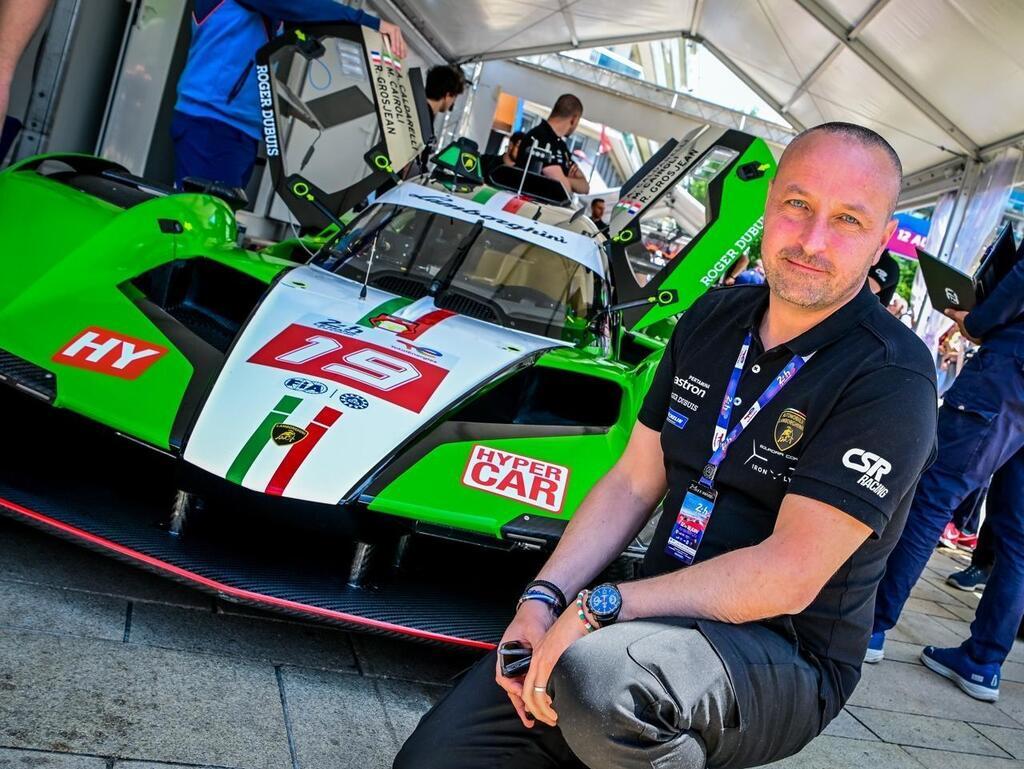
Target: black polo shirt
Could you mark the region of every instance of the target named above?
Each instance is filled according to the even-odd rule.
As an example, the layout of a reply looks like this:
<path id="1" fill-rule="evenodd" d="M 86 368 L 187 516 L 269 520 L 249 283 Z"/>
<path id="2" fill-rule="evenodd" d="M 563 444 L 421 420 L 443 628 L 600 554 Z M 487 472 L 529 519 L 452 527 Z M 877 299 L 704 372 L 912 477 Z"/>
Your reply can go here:
<path id="1" fill-rule="evenodd" d="M 885 309 L 867 287 L 823 322 L 786 344 L 764 351 L 757 329 L 768 305 L 768 286 L 743 285 L 709 291 L 679 321 L 638 417 L 645 426 L 660 431 L 668 482 L 664 511 L 643 566 L 648 576 L 684 567 L 664 549 L 689 483 L 698 479 L 710 456 L 714 428 L 733 366 L 748 330 L 754 334 L 734 403 L 730 429 L 795 354 L 815 353 L 795 377 L 748 426 L 729 450 L 716 475 L 717 502 L 696 557 L 696 562 L 763 541 L 772 533 L 782 500 L 790 492 L 835 506 L 868 526 L 874 533 L 831 578 L 810 606 L 798 615 L 768 621 L 774 629 L 795 638 L 804 657 L 820 670 L 823 716 L 829 720 L 836 715 L 855 687 L 872 625 L 875 592 L 888 556 L 900 536 L 917 482 L 936 452 L 937 396 L 933 364 L 925 344 Z M 740 667 L 749 659 L 725 624 L 709 623 L 702 627 L 732 673 L 741 704 L 747 695 Z"/>
<path id="2" fill-rule="evenodd" d="M 530 157 L 530 150 L 535 139 L 537 149 L 535 153 L 546 148 L 551 155 L 552 161 L 543 163 L 542 168 L 557 164 L 568 176 L 574 163 L 570 152 L 563 138 L 557 135 L 546 120 L 543 120 L 526 134 L 517 153 L 517 165 L 522 168 Z"/>

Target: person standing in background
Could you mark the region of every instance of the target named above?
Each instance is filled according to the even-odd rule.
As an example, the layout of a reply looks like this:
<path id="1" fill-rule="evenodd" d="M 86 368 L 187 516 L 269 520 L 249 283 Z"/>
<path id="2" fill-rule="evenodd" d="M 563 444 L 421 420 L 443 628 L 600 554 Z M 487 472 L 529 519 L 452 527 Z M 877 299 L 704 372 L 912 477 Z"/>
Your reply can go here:
<path id="1" fill-rule="evenodd" d="M 179 189 L 187 176 L 241 188 L 247 186 L 257 155 L 261 130 L 255 57 L 256 51 L 278 34 L 282 22 L 328 21 L 357 23 L 380 31 L 394 55 L 404 59 L 406 48 L 401 30 L 395 25 L 330 0 L 196 0 L 192 5 L 192 39 L 185 68 L 178 82 L 178 97 L 170 129 L 175 150 L 175 184 Z"/>

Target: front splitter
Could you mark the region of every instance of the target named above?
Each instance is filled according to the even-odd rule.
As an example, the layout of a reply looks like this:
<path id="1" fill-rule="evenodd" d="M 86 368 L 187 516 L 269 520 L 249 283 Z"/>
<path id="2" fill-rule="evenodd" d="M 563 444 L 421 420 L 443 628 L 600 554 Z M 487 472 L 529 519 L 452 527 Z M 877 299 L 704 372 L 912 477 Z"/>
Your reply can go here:
<path id="1" fill-rule="evenodd" d="M 176 490 L 175 460 L 116 437 L 107 430 L 47 406 L 4 392 L 2 405 L 15 406 L 30 428 L 0 469 L 0 513 L 117 559 L 240 604 L 360 630 L 483 649 L 493 648 L 510 620 L 518 590 L 537 568 L 537 562 L 521 555 L 425 538 L 414 538 L 399 567 L 393 567 L 393 551 L 380 545 L 368 581 L 362 588 L 346 585 L 354 543 L 329 532 L 321 534 L 262 516 L 248 523 L 244 510 L 209 507 L 177 537 L 166 529 Z"/>

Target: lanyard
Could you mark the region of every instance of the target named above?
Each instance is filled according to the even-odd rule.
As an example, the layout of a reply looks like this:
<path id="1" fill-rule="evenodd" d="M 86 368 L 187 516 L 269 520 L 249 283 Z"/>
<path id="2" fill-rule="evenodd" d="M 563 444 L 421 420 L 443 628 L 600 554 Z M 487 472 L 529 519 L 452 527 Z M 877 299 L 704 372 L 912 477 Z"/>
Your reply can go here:
<path id="1" fill-rule="evenodd" d="M 741 418 L 738 424 L 729 433 L 729 423 L 736 393 L 752 340 L 752 333 L 748 332 L 733 369 L 718 418 L 712 441 L 713 454 L 709 460 L 699 482 L 710 489 L 719 466 L 724 459 L 729 446 L 734 442 L 762 409 L 789 383 L 814 353 L 803 356 L 795 355 L 772 381 L 757 400 Z"/>

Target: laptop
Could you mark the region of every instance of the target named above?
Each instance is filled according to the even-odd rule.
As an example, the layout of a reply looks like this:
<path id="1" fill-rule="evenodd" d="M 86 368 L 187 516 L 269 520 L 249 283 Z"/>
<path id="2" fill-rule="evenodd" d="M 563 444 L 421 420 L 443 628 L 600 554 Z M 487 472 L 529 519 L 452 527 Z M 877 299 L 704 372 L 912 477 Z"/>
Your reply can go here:
<path id="1" fill-rule="evenodd" d="M 1011 225 L 1005 224 L 993 242 L 985 251 L 976 269 L 970 274 L 944 262 L 919 248 L 917 250 L 920 266 L 932 305 L 936 310 L 943 311 L 947 309 L 970 310 L 992 293 L 999 282 L 1013 267 L 1018 259 Z"/>

